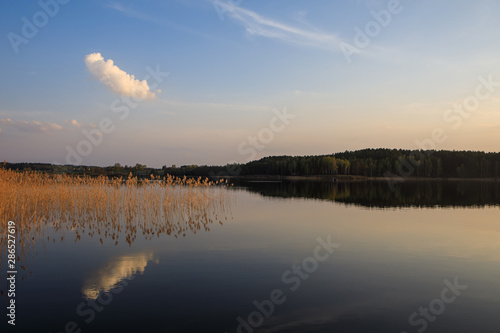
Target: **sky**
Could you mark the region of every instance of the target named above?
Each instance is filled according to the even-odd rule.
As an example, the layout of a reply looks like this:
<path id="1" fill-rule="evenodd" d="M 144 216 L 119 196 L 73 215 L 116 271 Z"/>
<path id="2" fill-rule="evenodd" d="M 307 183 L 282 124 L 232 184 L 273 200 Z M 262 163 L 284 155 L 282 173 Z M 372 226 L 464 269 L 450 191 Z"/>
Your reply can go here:
<path id="1" fill-rule="evenodd" d="M 491 0 L 342 0 L 288 1 L 266 0 L 145 0 L 141 1 L 73 0 L 1 1 L 0 9 L 0 159 L 10 162 L 34 162 L 109 166 L 118 163 L 125 165 L 145 164 L 151 167 L 178 165 L 223 165 L 227 163 L 242 163 L 270 155 L 314 155 L 368 148 L 434 149 L 500 151 L 500 2 Z"/>

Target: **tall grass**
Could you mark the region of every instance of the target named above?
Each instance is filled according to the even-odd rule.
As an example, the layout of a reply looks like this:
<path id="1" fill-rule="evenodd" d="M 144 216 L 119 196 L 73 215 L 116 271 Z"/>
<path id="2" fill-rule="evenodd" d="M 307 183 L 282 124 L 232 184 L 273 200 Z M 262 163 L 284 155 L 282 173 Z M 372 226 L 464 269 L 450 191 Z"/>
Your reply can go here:
<path id="1" fill-rule="evenodd" d="M 212 182 L 207 179 L 199 179 L 178 178 L 170 176 L 140 180 L 130 174 L 128 180 L 116 179 L 111 180 L 101 176 L 96 178 L 66 175 L 52 175 L 33 172 L 22 172 L 0 169 L 0 262 L 6 262 L 7 228 L 7 221 L 11 220 L 16 222 L 18 260 L 23 262 L 36 242 L 57 241 L 46 236 L 47 227 L 53 227 L 64 240 L 64 230 L 72 230 L 75 242 L 85 236 L 98 237 L 100 243 L 111 242 L 118 245 L 121 241 L 132 244 L 140 233 L 147 239 L 163 234 L 176 236 L 185 236 L 188 231 L 210 230 L 210 224 L 214 222 L 222 223 L 229 217 L 232 200 L 231 193 L 223 188 L 228 185 L 225 181 Z"/>

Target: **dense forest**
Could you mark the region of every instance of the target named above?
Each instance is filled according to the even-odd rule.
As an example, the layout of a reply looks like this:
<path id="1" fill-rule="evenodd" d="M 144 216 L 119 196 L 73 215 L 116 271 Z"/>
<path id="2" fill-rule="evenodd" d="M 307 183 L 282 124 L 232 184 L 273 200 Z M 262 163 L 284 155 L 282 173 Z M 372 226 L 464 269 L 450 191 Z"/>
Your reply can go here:
<path id="1" fill-rule="evenodd" d="M 399 150 L 392 149 L 364 149 L 366 150 L 350 151 L 330 155 L 316 156 L 303 156 L 299 157 L 283 156 L 267 157 L 257 161 L 253 161 L 241 166 L 241 174 L 299 175 L 360 175 L 370 177 L 393 177 L 397 176 L 408 177 L 412 176 L 416 177 L 479 178 L 498 178 L 500 173 L 500 153 L 490 153 L 471 151 Z"/>
<path id="2" fill-rule="evenodd" d="M 264 158 L 244 164 L 232 164 L 224 166 L 206 166 L 190 165 L 163 167 L 161 169 L 149 168 L 145 165 L 123 166 L 118 163 L 110 167 L 58 165 L 31 163 L 4 163 L 3 167 L 11 169 L 30 170 L 53 173 L 62 173 L 85 174 L 97 176 L 102 175 L 113 177 L 127 177 L 131 172 L 134 176 L 148 177 L 152 174 L 159 177 L 168 174 L 179 176 L 241 176 L 264 175 L 295 176 L 328 175 L 353 175 L 371 177 L 419 177 L 442 178 L 499 178 L 500 172 L 500 153 L 488 153 L 476 151 L 454 151 L 383 149 L 366 149 L 355 151 L 348 151 L 328 155 L 314 156 L 273 156 Z"/>

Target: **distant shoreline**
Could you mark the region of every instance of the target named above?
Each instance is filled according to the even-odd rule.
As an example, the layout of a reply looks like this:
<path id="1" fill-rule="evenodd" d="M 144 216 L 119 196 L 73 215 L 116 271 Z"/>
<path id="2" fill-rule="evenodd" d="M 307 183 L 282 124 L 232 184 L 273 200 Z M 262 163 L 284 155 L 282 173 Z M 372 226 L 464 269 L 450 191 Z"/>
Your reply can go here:
<path id="1" fill-rule="evenodd" d="M 240 180 L 259 181 L 313 181 L 342 182 L 352 182 L 375 181 L 389 181 L 393 182 L 416 181 L 476 181 L 495 182 L 500 181 L 500 178 L 449 178 L 443 177 L 439 178 L 427 177 L 372 177 L 356 175 L 322 175 L 300 176 L 265 175 L 246 175 L 244 176 L 220 176 L 215 178 L 218 178 Z"/>

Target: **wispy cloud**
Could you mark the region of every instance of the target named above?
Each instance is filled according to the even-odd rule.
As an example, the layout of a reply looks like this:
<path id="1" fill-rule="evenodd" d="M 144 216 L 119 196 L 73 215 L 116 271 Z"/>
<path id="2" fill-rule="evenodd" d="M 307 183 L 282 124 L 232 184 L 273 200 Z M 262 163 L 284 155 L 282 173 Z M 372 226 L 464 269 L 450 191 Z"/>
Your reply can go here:
<path id="1" fill-rule="evenodd" d="M 77 119 L 73 119 L 71 120 L 66 120 L 65 122 L 67 125 L 66 129 L 71 130 L 71 129 L 88 128 L 96 128 L 97 126 L 96 124 L 92 123 L 82 123 L 76 120 Z"/>
<path id="2" fill-rule="evenodd" d="M 82 129 L 91 129 L 97 127 L 94 123 L 84 123 L 80 122 L 75 119 L 69 120 L 64 120 L 61 125 L 55 123 L 49 122 L 37 121 L 13 120 L 10 118 L 0 119 L 0 126 L 7 128 L 13 128 L 13 129 L 28 133 L 46 133 L 63 132 L 74 131 Z M 0 127 L 0 132 L 2 130 Z"/>
<path id="3" fill-rule="evenodd" d="M 135 78 L 135 76 L 127 73 L 114 64 L 113 60 L 109 59 L 105 61 L 100 53 L 93 53 L 85 56 L 84 60 L 87 67 L 94 77 L 100 80 L 102 84 L 106 86 L 116 93 L 122 95 L 144 99 L 151 99 L 157 96 L 155 92 L 151 91 L 146 80 L 140 81 Z"/>
<path id="4" fill-rule="evenodd" d="M 73 126 L 76 127 L 80 127 L 83 125 L 76 120 L 74 119 L 70 121 L 66 121 L 69 123 Z"/>
<path id="5" fill-rule="evenodd" d="M 112 2 L 110 3 L 104 5 L 104 6 L 122 13 L 130 17 L 146 21 L 152 21 L 156 22 L 156 20 L 152 17 L 148 15 L 133 9 L 126 7 L 121 4 L 117 2 Z"/>
<path id="6" fill-rule="evenodd" d="M 48 122 L 30 121 L 26 121 L 22 120 L 14 121 L 9 118 L 5 119 L 0 119 L 0 125 L 5 126 L 12 127 L 25 132 L 36 133 L 45 132 L 49 132 L 58 131 L 63 129 L 63 127 L 57 124 Z"/>
<path id="7" fill-rule="evenodd" d="M 339 47 L 343 40 L 335 35 L 322 32 L 309 26 L 305 29 L 278 22 L 274 20 L 264 17 L 255 12 L 221 0 L 216 0 L 214 4 L 232 19 L 245 27 L 246 31 L 249 35 L 256 35 L 279 40 L 295 44 L 316 47 L 336 51 L 340 51 Z"/>
<path id="8" fill-rule="evenodd" d="M 114 2 L 108 3 L 103 5 L 103 6 L 118 12 L 126 16 L 155 24 L 163 28 L 167 27 L 176 30 L 180 32 L 199 37 L 211 40 L 223 40 L 220 37 L 203 32 L 198 31 L 188 26 L 184 26 L 176 22 L 166 19 L 166 15 L 162 15 L 161 10 L 154 13 L 157 17 L 149 15 L 134 8 L 128 7 L 120 3 Z M 196 6 L 188 1 L 180 0 L 178 2 L 184 6 L 192 7 Z"/>
<path id="9" fill-rule="evenodd" d="M 297 89 L 292 92 L 293 95 L 299 97 L 319 97 L 321 94 L 317 92 L 307 91 L 305 91 Z"/>

